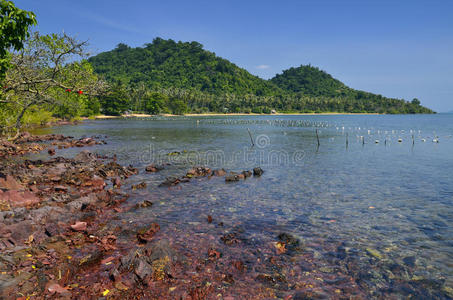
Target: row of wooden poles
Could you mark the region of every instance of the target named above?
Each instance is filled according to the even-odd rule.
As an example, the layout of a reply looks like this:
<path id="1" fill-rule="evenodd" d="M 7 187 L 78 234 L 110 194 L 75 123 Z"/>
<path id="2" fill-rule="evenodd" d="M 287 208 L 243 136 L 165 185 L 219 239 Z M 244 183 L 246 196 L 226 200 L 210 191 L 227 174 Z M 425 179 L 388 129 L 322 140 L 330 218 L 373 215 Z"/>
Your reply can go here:
<path id="1" fill-rule="evenodd" d="M 252 146 L 252 147 L 255 146 L 255 145 L 252 134 L 249 128 L 247 128 L 247 130 L 249 134 Z M 318 129 L 316 129 L 315 132 L 316 133 L 317 145 L 318 149 L 320 146 L 320 141 Z M 349 144 L 349 133 L 346 133 L 346 148 L 348 148 Z M 412 146 L 416 145 L 415 144 L 415 137 L 412 133 Z M 363 136 L 361 137 L 362 141 L 362 145 L 365 145 L 365 137 Z M 387 144 L 387 138 L 385 138 L 384 142 L 386 146 Z M 398 139 L 398 142 L 401 143 L 402 141 L 402 139 Z M 439 142 L 437 141 L 439 140 L 435 139 L 437 143 Z M 377 141 L 376 143 L 378 143 Z"/>

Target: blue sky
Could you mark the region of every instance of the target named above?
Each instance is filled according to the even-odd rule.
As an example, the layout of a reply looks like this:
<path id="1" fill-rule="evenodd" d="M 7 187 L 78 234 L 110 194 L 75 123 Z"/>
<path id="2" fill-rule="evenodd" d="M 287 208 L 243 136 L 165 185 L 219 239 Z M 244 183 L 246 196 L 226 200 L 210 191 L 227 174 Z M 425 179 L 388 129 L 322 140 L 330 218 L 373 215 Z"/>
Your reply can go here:
<path id="1" fill-rule="evenodd" d="M 203 44 L 205 49 L 212 51 L 254 74 L 267 79 L 287 68 L 309 63 L 326 71 L 351 87 L 393 97 L 410 100 L 416 96 L 425 105 L 439 112 L 453 110 L 453 1 L 448 0 L 442 1 L 389 1 L 385 0 L 375 1 L 332 1 L 315 0 L 309 1 L 245 1 L 199 1 L 174 1 L 62 0 L 13 0 L 19 8 L 35 11 L 38 21 L 37 29 L 42 33 L 65 32 L 84 40 L 88 38 L 93 54 L 111 49 L 121 42 L 134 46 L 141 46 L 156 37 L 168 38 L 185 41 L 197 41 Z"/>

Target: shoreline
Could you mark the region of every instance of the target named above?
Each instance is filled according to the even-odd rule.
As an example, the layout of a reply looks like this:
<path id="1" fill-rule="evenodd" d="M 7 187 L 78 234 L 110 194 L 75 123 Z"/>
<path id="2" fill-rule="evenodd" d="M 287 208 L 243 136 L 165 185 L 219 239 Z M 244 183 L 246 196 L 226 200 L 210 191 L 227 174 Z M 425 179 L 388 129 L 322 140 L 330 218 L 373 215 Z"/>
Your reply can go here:
<path id="1" fill-rule="evenodd" d="M 160 114 L 156 115 L 146 114 L 124 114 L 120 116 L 98 115 L 94 117 L 94 119 L 106 119 L 129 118 L 152 117 L 160 116 L 165 117 L 176 117 L 183 116 L 194 117 L 199 116 L 203 117 L 216 116 L 282 116 L 289 115 L 287 116 L 295 115 L 295 116 L 299 115 L 303 116 L 326 115 L 385 115 L 387 114 L 373 113 L 350 113 L 328 112 L 321 113 L 282 113 L 268 114 L 246 113 L 203 113 L 199 114 L 195 113 L 190 113 L 182 115 L 168 114 Z M 84 118 L 82 120 L 88 120 L 93 118 Z"/>

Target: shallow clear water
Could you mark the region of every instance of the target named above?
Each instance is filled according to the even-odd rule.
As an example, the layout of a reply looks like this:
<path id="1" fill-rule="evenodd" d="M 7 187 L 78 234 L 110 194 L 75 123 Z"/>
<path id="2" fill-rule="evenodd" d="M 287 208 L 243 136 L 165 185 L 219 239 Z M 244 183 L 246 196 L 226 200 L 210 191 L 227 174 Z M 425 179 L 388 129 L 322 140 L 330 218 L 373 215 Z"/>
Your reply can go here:
<path id="1" fill-rule="evenodd" d="M 116 154 L 120 163 L 132 165 L 140 169 L 140 174 L 131 178 L 129 184 L 147 181 L 147 189 L 133 192 L 129 203 L 150 199 L 155 203 L 152 210 L 138 210 L 125 213 L 121 218 L 134 222 L 157 220 L 163 229 L 196 233 L 199 225 L 209 215 L 230 225 L 239 225 L 256 241 L 272 241 L 279 232 L 288 232 L 300 238 L 313 255 L 328 264 L 336 264 L 328 259 L 340 244 L 357 252 L 357 265 L 361 268 L 371 268 L 366 248 L 379 251 L 382 260 L 411 266 L 411 277 L 442 281 L 444 287 L 452 287 L 453 280 L 453 114 L 392 116 L 371 115 L 295 116 L 246 116 L 119 119 L 88 121 L 80 125 L 41 129 L 41 133 L 60 133 L 77 137 L 97 135 L 107 136 L 108 144 L 91 148 L 96 152 L 109 155 Z M 229 184 L 221 178 L 197 180 L 170 189 L 156 187 L 169 175 L 184 175 L 187 170 L 196 165 L 203 165 L 213 168 L 224 168 L 228 171 L 243 171 L 260 165 L 265 171 L 262 177 Z M 171 166 L 156 174 L 145 174 L 144 167 L 152 162 L 171 162 Z M 72 155 L 80 149 L 60 150 L 59 155 Z M 385 274 L 385 266 L 379 266 L 376 271 Z M 172 151 L 180 151 L 180 155 L 167 156 Z M 318 130 L 320 146 L 317 146 L 316 129 Z M 252 148 L 248 128 L 255 143 Z M 436 137 L 440 143 L 432 142 Z"/>

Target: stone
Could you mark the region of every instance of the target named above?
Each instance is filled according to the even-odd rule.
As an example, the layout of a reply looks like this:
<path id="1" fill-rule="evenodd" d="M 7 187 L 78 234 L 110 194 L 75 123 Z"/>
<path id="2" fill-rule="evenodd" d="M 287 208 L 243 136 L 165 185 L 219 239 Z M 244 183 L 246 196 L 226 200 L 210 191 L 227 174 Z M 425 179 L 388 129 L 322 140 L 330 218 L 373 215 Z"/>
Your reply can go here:
<path id="1" fill-rule="evenodd" d="M 152 240 L 155 234 L 160 230 L 160 226 L 156 223 L 152 223 L 149 229 L 142 229 L 137 233 L 137 237 L 140 242 L 145 243 Z"/>
<path id="2" fill-rule="evenodd" d="M 256 176 L 260 176 L 265 172 L 259 167 L 257 167 L 253 169 L 253 175 Z"/>
<path id="3" fill-rule="evenodd" d="M 152 165 L 148 165 L 145 169 L 146 172 L 157 172 L 162 170 L 165 168 L 161 165 L 150 164 Z"/>
<path id="4" fill-rule="evenodd" d="M 85 150 L 83 151 L 82 151 L 78 154 L 75 156 L 74 160 L 80 162 L 85 162 L 85 163 L 94 161 L 97 159 L 95 155 L 89 151 Z"/>
<path id="5" fill-rule="evenodd" d="M 238 175 L 234 173 L 231 173 L 226 176 L 225 177 L 225 181 L 228 182 L 234 182 L 239 181 L 239 179 Z"/>
<path id="6" fill-rule="evenodd" d="M 253 173 L 251 172 L 253 171 L 248 170 L 247 171 L 243 171 L 242 174 L 243 174 L 245 178 L 250 177 L 251 177 Z"/>
<path id="7" fill-rule="evenodd" d="M 226 175 L 226 171 L 223 169 L 216 169 L 218 170 L 214 170 L 211 175 L 211 176 L 215 176 L 219 177 L 224 176 Z"/>
<path id="8" fill-rule="evenodd" d="M 5 202 L 9 203 L 12 207 L 25 207 L 34 205 L 39 203 L 40 201 L 41 200 L 32 193 L 33 192 L 27 191 L 7 190 L 9 191 L 3 192 L 0 196 L 0 202 Z"/>
<path id="9" fill-rule="evenodd" d="M 366 250 L 367 254 L 375 258 L 380 259 L 382 258 L 382 254 L 377 250 L 370 248 L 366 248 Z"/>
<path id="10" fill-rule="evenodd" d="M 24 187 L 20 184 L 10 175 L 2 176 L 2 174 L 0 174 L 0 189 L 13 190 L 24 190 Z"/>
<path id="11" fill-rule="evenodd" d="M 85 222 L 77 222 L 69 227 L 75 231 L 85 231 L 87 228 L 87 223 Z"/>
<path id="12" fill-rule="evenodd" d="M 147 186 L 146 182 L 141 182 L 141 183 L 134 185 L 131 186 L 133 190 L 139 189 L 143 189 L 147 187 Z"/>

